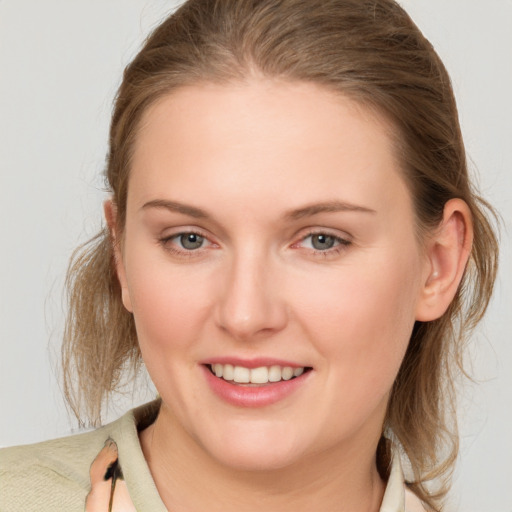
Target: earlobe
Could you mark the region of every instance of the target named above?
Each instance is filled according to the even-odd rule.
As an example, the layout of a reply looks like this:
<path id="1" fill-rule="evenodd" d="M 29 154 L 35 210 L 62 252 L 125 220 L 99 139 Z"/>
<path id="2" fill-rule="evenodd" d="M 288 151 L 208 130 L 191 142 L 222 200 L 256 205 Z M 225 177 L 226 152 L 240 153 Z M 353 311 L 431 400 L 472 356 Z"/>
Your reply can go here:
<path id="1" fill-rule="evenodd" d="M 126 278 L 126 274 L 121 249 L 120 238 L 118 224 L 117 208 L 112 199 L 110 199 L 104 202 L 104 213 L 111 240 L 113 250 L 116 272 L 120 284 L 123 304 L 129 312 L 133 312 Z"/>
<path id="2" fill-rule="evenodd" d="M 432 321 L 442 316 L 448 308 L 456 294 L 463 276 L 465 268 L 471 252 L 473 237 L 473 230 L 471 213 L 466 203 L 460 199 L 452 199 L 445 204 L 442 222 L 428 242 L 427 247 L 426 274 L 417 307 L 416 320 L 423 321 Z"/>

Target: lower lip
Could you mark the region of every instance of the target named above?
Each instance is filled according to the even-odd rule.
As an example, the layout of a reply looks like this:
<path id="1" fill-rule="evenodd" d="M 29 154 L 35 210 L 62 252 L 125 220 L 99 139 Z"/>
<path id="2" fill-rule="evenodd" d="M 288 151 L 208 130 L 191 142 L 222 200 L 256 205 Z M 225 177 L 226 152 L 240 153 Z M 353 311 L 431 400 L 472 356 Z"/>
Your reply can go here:
<path id="1" fill-rule="evenodd" d="M 262 407 L 274 404 L 284 399 L 292 394 L 306 382 L 311 372 L 307 371 L 300 376 L 287 381 L 283 381 L 256 386 L 239 385 L 231 381 L 227 381 L 214 375 L 206 365 L 202 366 L 208 384 L 214 393 L 229 404 L 239 407 L 252 408 Z"/>

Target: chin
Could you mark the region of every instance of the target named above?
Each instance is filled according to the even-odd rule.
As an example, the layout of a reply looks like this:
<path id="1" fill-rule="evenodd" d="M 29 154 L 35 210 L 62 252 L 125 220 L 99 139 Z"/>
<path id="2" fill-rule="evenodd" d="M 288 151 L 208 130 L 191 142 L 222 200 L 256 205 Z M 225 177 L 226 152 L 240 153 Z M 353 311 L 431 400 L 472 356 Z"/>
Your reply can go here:
<path id="1" fill-rule="evenodd" d="M 220 464 L 234 470 L 245 472 L 270 472 L 284 469 L 294 465 L 299 458 L 296 450 L 294 453 L 284 452 L 273 447 L 266 449 L 251 449 L 245 450 L 229 449 L 217 454 L 213 454 Z"/>
<path id="2" fill-rule="evenodd" d="M 232 429 L 226 429 L 219 435 L 223 440 L 213 439 L 204 440 L 203 446 L 217 462 L 227 467 L 241 471 L 270 471 L 279 470 L 293 465 L 301 456 L 300 442 L 293 433 L 281 431 L 290 430 L 272 426 L 268 429 L 264 428 L 246 428 L 243 430 L 237 429 L 234 433 Z"/>

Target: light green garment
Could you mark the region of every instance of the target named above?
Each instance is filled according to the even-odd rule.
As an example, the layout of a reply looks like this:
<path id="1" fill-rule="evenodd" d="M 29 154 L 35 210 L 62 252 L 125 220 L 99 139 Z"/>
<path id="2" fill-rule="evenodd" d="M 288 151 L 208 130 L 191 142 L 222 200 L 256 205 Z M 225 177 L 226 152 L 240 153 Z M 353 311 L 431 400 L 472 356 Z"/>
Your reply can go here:
<path id="1" fill-rule="evenodd" d="M 140 447 L 138 432 L 153 422 L 158 412 L 159 400 L 133 410 L 114 422 L 94 431 L 32 445 L 0 449 L 0 512 L 84 512 L 87 497 L 91 490 L 91 465 L 98 460 L 100 452 L 104 452 L 111 445 L 116 447 L 121 471 L 117 488 L 115 478 L 101 478 L 112 483 L 113 496 L 121 484 L 131 502 L 127 508 L 112 507 L 114 511 L 135 510 L 142 512 L 165 512 L 166 508 L 161 500 Z M 419 500 L 405 488 L 399 461 L 395 457 L 380 512 L 425 512 Z M 103 511 L 88 504 L 87 512 L 108 512 L 108 505 Z"/>

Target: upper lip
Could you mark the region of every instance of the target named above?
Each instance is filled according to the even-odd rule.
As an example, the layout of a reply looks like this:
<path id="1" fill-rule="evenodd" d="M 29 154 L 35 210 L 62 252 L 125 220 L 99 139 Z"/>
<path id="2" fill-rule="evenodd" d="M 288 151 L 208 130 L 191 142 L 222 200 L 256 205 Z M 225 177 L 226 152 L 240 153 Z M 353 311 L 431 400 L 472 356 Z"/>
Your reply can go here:
<path id="1" fill-rule="evenodd" d="M 285 360 L 267 357 L 261 357 L 246 359 L 238 357 L 224 356 L 223 356 L 206 359 L 200 363 L 206 365 L 221 364 L 223 365 L 230 364 L 234 366 L 239 366 L 247 368 L 253 368 L 275 366 L 298 368 L 306 367 L 308 366 L 299 363 Z"/>

